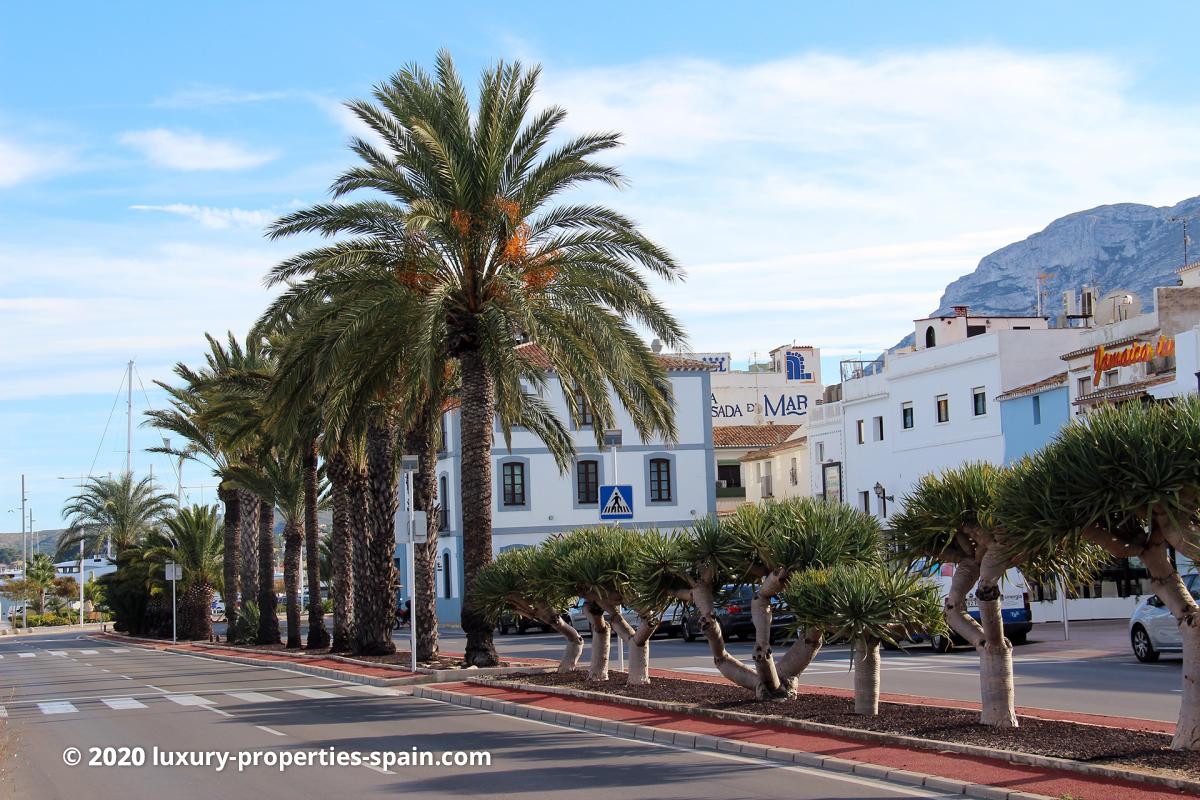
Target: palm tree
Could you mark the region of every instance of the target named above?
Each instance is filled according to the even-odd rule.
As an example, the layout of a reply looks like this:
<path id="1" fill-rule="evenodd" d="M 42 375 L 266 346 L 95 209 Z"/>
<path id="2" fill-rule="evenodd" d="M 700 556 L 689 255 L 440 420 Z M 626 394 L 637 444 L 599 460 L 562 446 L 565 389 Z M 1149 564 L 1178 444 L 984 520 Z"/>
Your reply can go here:
<path id="1" fill-rule="evenodd" d="M 841 564 L 834 567 L 811 569 L 794 574 L 781 592 L 801 627 L 822 630 L 830 638 L 850 640 L 854 648 L 855 692 L 855 714 L 877 715 L 880 689 L 880 643 L 895 645 L 917 633 L 937 632 L 944 626 L 938 585 L 903 567 L 866 564 Z"/>
<path id="2" fill-rule="evenodd" d="M 41 614 L 45 613 L 46 601 L 46 595 L 53 587 L 56 575 L 54 564 L 48 555 L 39 553 L 31 557 L 25 571 L 25 580 L 27 588 L 30 594 L 37 599 L 38 613 Z"/>
<path id="3" fill-rule="evenodd" d="M 182 508 L 172 517 L 166 520 L 165 529 L 148 537 L 144 546 L 144 558 L 161 565 L 170 560 L 182 566 L 183 575 L 182 594 L 179 601 L 180 611 L 179 637 L 184 639 L 207 640 L 212 638 L 210 609 L 214 592 L 221 589 L 223 566 L 223 529 L 216 506 L 194 506 Z"/>
<path id="4" fill-rule="evenodd" d="M 1064 561 L 1078 560 L 1080 551 L 1120 558 L 1139 557 L 1151 576 L 1151 589 L 1178 621 L 1183 647 L 1182 695 L 1173 748 L 1200 750 L 1200 608 L 1179 575 L 1169 552 L 1171 548 L 1195 561 L 1200 558 L 1200 532 L 1196 524 L 1200 499 L 1200 399 L 1194 395 L 1167 403 L 1144 406 L 1136 402 L 1104 408 L 1088 415 L 1082 423 L 1065 427 L 1045 449 L 1014 465 L 998 488 L 997 517 L 1012 533 L 1013 550 L 1045 573 Z M 1067 585 L 1078 583 L 1068 572 Z"/>
<path id="5" fill-rule="evenodd" d="M 89 478 L 78 494 L 68 499 L 62 513 L 69 523 L 68 529 L 61 534 L 57 543 L 60 551 L 77 552 L 81 542 L 93 552 L 99 552 L 102 543 L 114 547 L 118 553 L 138 542 L 161 525 L 164 519 L 174 509 L 174 499 L 171 495 L 159 492 L 150 476 L 136 481 L 128 472 L 116 478 L 104 477 Z"/>
<path id="6" fill-rule="evenodd" d="M 353 376 L 344 392 L 364 390 L 377 401 L 394 385 L 398 352 L 417 385 L 443 373 L 447 360 L 456 365 L 461 379 L 463 546 L 467 590 L 491 557 L 491 457 L 494 421 L 499 410 L 505 438 L 522 406 L 539 418 L 533 430 L 569 455 L 570 439 L 539 397 L 522 395 L 521 379 L 543 388 L 547 370 L 555 370 L 564 386 L 574 386 L 596 419 L 597 441 L 614 418 L 613 397 L 628 411 L 641 438 L 675 438 L 670 386 L 663 368 L 639 336 L 639 325 L 671 347 L 683 344 L 682 328 L 652 295 L 643 269 L 668 282 L 682 275 L 674 261 L 623 215 L 599 205 L 553 205 L 561 192 L 591 182 L 620 186 L 620 172 L 591 158 L 620 144 L 617 134 L 601 133 L 572 138 L 551 149 L 548 145 L 566 113 L 556 106 L 531 114 L 531 103 L 541 70 L 503 62 L 483 72 L 475 112 L 449 55 L 439 52 L 435 77 L 411 65 L 374 90 L 375 102 L 350 102 L 349 109 L 383 139 L 385 149 L 358 138 L 350 145 L 363 162 L 334 181 L 335 199 L 362 189 L 380 192 L 387 198 L 319 205 L 284 217 L 271 228 L 272 238 L 305 232 L 355 237 L 293 257 L 271 271 L 272 284 L 309 278 L 284 296 L 273 311 L 333 298 L 329 305 L 354 321 L 350 337 L 374 343 L 375 367 Z M 468 665 L 489 666 L 497 663 L 489 624 L 472 603 L 464 601 L 462 621 Z M 389 299 L 411 311 L 404 315 L 384 315 Z M 351 339 L 341 352 L 370 353 Z M 580 411 L 575 393 L 567 396 L 573 415 Z M 541 346 L 535 351 L 518 349 L 523 342 Z"/>
<path id="7" fill-rule="evenodd" d="M 179 362 L 173 370 L 183 383 L 179 388 L 155 381 L 170 397 L 171 408 L 147 411 L 148 423 L 154 427 L 174 433 L 185 442 L 183 447 L 150 448 L 152 452 L 161 452 L 205 464 L 220 481 L 218 495 L 224 505 L 223 566 L 223 595 L 226 601 L 227 640 L 236 641 L 238 633 L 238 604 L 251 600 L 239 591 L 241 543 L 243 533 L 242 504 L 244 498 L 228 480 L 229 470 L 246 466 L 252 457 L 254 442 L 245 440 L 241 419 L 227 413 L 214 413 L 214 406 L 222 402 L 221 391 L 231 377 L 262 368 L 267 358 L 261 337 L 249 335 L 244 345 L 229 332 L 226 345 L 205 333 L 209 347 L 204 368 L 194 370 Z"/>

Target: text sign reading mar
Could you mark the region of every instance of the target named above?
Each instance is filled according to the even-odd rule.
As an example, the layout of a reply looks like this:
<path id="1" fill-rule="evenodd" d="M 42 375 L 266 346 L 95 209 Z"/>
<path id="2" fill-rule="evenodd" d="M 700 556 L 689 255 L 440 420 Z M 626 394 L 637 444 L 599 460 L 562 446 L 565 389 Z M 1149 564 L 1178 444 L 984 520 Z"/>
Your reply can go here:
<path id="1" fill-rule="evenodd" d="M 633 494 L 631 485 L 603 485 L 599 487 L 600 515 L 600 520 L 633 520 Z"/>

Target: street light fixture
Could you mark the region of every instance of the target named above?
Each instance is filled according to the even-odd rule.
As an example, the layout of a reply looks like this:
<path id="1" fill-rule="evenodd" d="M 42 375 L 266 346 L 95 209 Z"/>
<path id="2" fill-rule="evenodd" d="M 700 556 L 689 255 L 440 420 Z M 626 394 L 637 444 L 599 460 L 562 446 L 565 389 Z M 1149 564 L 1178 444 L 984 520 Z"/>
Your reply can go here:
<path id="1" fill-rule="evenodd" d="M 417 610 L 415 594 L 415 548 L 416 544 L 414 491 L 415 487 L 415 476 L 420 466 L 419 457 L 415 455 L 402 455 L 401 466 L 405 480 L 406 509 L 408 520 L 408 537 L 406 545 L 410 640 L 410 669 L 415 675 L 417 668 L 417 653 L 416 632 Z"/>

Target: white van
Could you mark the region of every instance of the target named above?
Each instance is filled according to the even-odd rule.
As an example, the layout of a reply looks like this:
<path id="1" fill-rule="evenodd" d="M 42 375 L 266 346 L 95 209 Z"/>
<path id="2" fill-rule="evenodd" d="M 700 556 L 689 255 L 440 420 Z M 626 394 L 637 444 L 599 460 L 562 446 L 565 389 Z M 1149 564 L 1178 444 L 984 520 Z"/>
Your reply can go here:
<path id="1" fill-rule="evenodd" d="M 1001 583 L 1001 607 L 1005 636 L 1015 645 L 1024 644 L 1032 627 L 1032 617 L 1028 589 L 1018 569 L 1009 569 Z M 938 584 L 943 598 L 948 594 L 956 564 L 944 564 L 927 568 L 922 572 Z M 935 652 L 948 652 L 955 646 L 966 645 L 965 641 L 956 635 L 947 636 L 935 635 L 929 639 Z M 979 617 L 974 590 L 967 597 L 968 613 L 978 621 Z"/>

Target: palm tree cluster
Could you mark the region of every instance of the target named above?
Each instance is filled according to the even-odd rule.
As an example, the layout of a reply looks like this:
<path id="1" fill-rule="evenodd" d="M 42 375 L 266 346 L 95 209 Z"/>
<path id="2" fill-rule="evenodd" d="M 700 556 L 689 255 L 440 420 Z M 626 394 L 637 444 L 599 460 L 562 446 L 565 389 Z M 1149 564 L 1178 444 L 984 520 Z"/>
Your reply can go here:
<path id="1" fill-rule="evenodd" d="M 1177 619 L 1182 634 L 1184 662 L 1180 716 L 1173 742 L 1176 749 L 1200 748 L 1200 608 L 1173 565 L 1172 550 L 1194 559 L 1200 558 L 1200 459 L 1200 399 L 1193 397 L 1159 404 L 1109 406 L 1088 415 L 1086 421 L 1065 427 L 1048 446 L 1005 469 L 976 463 L 923 478 L 892 523 L 898 552 L 929 565 L 954 564 L 954 577 L 943 607 L 948 625 L 979 652 L 984 724 L 1016 727 L 1010 641 L 1005 638 L 1001 618 L 999 584 L 1007 570 L 1017 568 L 1029 582 L 1060 578 L 1068 588 L 1085 583 L 1109 557 L 1138 557 L 1150 574 L 1152 589 Z M 978 621 L 965 612 L 972 591 L 978 610 Z"/>
<path id="2" fill-rule="evenodd" d="M 609 642 L 612 629 L 630 647 L 629 685 L 649 684 L 648 644 L 669 606 L 677 602 L 693 607 L 719 673 L 762 698 L 794 696 L 797 679 L 829 636 L 852 641 L 856 654 L 856 711 L 877 714 L 879 687 L 879 651 L 881 644 L 895 645 L 915 634 L 943 630 L 937 585 L 886 559 L 878 523 L 873 517 L 844 505 L 803 498 L 741 508 L 729 518 L 700 520 L 694 527 L 669 533 L 611 528 L 582 529 L 551 538 L 533 548 L 506 552 L 480 572 L 473 589 L 479 614 L 494 622 L 506 611 L 520 614 L 557 629 L 568 641 L 558 671 L 576 670 L 583 646 L 577 631 L 561 619 L 561 609 L 581 598 L 593 632 L 590 680 L 608 680 Z M 753 587 L 751 607 L 756 639 L 752 666 L 728 653 L 717 607 L 724 597 L 735 596 L 743 585 Z M 795 641 L 776 660 L 771 647 L 781 634 L 771 624 L 775 614 L 795 616 Z M 625 609 L 637 613 L 636 630 L 625 620 Z"/>
<path id="3" fill-rule="evenodd" d="M 645 331 L 673 348 L 684 344 L 682 328 L 651 293 L 650 276 L 670 283 L 683 275 L 675 261 L 626 217 L 604 205 L 560 203 L 563 193 L 592 182 L 620 187 L 621 173 L 594 158 L 620 144 L 614 132 L 562 137 L 563 108 L 533 106 L 540 69 L 502 62 L 483 71 L 472 103 L 448 53 L 441 52 L 432 75 L 417 65 L 404 68 L 348 108 L 372 133 L 349 144 L 359 162 L 332 182 L 332 200 L 286 215 L 268 228 L 271 239 L 313 234 L 330 239 L 281 262 L 268 274 L 267 284 L 281 288 L 244 342 L 211 338 L 204 367 L 177 366 L 169 410 L 151 412 L 152 424 L 178 436 L 185 444 L 163 450 L 204 462 L 219 480 L 225 522 L 223 579 L 232 638 L 244 635 L 235 615 L 257 595 L 260 611 L 256 642 L 279 641 L 270 576 L 275 565 L 271 518 L 276 510 L 284 519 L 284 570 L 288 596 L 288 646 L 299 646 L 298 542 L 307 541 L 308 648 L 328 645 L 320 601 L 318 509 L 327 495 L 333 518 L 329 540 L 333 650 L 389 654 L 398 580 L 394 564 L 398 461 L 403 453 L 419 458 L 414 506 L 426 510 L 426 543 L 417 546 L 413 617 L 418 621 L 418 658 L 438 655 L 435 598 L 437 535 L 436 458 L 446 408 L 460 408 L 464 570 L 467 587 L 491 559 L 491 461 L 496 425 L 506 438 L 517 424 L 539 435 L 564 469 L 574 452 L 567 426 L 542 395 L 552 371 L 566 388 L 571 415 L 592 414 L 598 439 L 623 407 L 644 439 L 676 437 L 671 388 L 664 368 L 641 337 Z M 467 665 L 495 665 L 491 627 L 472 602 L 463 603 Z M 257 537 L 239 535 L 256 513 Z M 257 575 L 244 565 L 257 558 Z"/>

